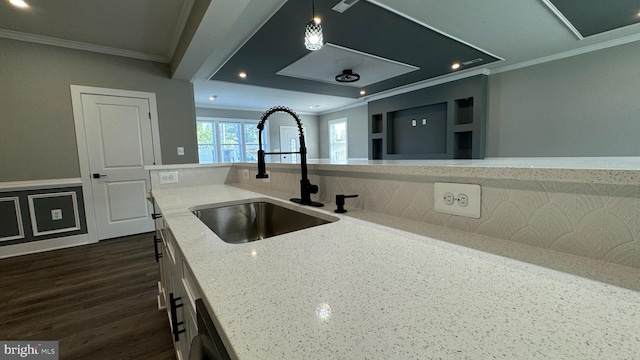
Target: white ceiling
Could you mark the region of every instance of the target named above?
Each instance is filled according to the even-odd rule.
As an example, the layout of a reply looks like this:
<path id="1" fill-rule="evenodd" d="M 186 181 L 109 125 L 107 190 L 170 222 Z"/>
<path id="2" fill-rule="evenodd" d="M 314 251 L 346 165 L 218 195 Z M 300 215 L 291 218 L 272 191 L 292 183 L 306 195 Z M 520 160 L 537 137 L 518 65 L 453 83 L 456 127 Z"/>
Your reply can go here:
<path id="1" fill-rule="evenodd" d="M 15 9 L 4 0 L 0 4 L 0 36 L 5 37 L 165 62 L 173 60 L 172 67 L 175 78 L 194 81 L 195 106 L 264 110 L 275 105 L 286 105 L 299 112 L 318 113 L 363 103 L 367 96 L 356 100 L 330 96 L 325 96 L 205 80 L 221 66 L 287 0 L 112 0 L 107 2 L 103 0 L 25 0 L 32 6 L 28 9 Z M 640 40 L 640 23 L 599 34 L 580 40 L 547 6 L 544 0 L 450 0 L 446 1 L 422 0 L 366 0 L 505 60 L 485 66 L 485 72 L 499 72 L 623 43 Z M 197 26 L 187 24 L 192 39 L 174 59 L 175 50 L 192 7 L 204 10 L 202 19 Z M 465 74 L 459 72 L 450 75 L 457 78 Z M 213 102 L 208 99 L 212 94 L 218 97 Z M 448 79 L 436 79 L 440 82 Z"/>

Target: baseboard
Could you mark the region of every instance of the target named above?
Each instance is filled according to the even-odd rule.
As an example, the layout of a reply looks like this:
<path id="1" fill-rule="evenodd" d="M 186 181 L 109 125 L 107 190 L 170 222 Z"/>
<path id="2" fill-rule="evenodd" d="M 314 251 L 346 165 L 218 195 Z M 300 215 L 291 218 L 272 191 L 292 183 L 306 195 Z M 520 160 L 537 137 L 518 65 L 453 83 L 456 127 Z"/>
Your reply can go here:
<path id="1" fill-rule="evenodd" d="M 0 259 L 17 256 L 42 252 L 88 244 L 90 243 L 88 234 L 79 234 L 81 235 L 76 235 L 43 240 L 37 241 L 33 241 L 0 247 Z"/>

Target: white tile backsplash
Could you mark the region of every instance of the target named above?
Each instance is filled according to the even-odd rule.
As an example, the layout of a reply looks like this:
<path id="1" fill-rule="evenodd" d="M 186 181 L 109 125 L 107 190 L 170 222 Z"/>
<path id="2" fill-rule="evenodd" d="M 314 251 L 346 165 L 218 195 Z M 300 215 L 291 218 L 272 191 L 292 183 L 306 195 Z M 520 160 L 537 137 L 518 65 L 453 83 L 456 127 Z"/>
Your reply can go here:
<path id="1" fill-rule="evenodd" d="M 320 186 L 320 193 L 311 197 L 326 202 L 334 202 L 336 194 L 359 194 L 358 198 L 346 200 L 348 206 L 466 231 L 618 264 L 640 268 L 640 186 L 636 185 L 589 182 L 585 183 L 542 180 L 519 180 L 480 178 L 470 178 L 467 183 L 479 183 L 482 187 L 482 206 L 480 219 L 465 218 L 436 212 L 433 208 L 433 183 L 437 181 L 461 182 L 459 178 L 449 178 L 442 176 L 398 175 L 395 181 L 393 173 L 329 172 L 309 170 L 310 181 Z M 248 180 L 242 180 L 240 173 L 244 167 L 236 165 L 231 170 L 239 175 L 234 178 L 251 185 L 290 193 L 298 197 L 300 175 L 297 169 L 271 168 L 271 183 L 266 183 L 256 180 L 254 170 Z"/>

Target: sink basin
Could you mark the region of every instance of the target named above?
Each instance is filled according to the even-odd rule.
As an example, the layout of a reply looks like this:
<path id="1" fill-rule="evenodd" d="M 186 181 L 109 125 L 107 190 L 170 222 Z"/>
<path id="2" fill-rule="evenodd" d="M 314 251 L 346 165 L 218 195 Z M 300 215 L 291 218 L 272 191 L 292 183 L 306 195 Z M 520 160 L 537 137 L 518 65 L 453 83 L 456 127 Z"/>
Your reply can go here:
<path id="1" fill-rule="evenodd" d="M 206 225 L 225 242 L 234 244 L 243 243 L 259 240 L 332 222 L 322 218 L 297 211 L 266 201 L 254 201 L 240 204 L 194 210 L 193 213 Z"/>

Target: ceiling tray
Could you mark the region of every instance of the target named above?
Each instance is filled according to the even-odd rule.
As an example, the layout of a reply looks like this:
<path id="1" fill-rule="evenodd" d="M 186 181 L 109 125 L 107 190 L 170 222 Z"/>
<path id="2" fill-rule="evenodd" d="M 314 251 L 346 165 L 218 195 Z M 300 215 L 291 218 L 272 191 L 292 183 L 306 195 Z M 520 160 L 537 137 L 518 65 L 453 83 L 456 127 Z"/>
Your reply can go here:
<path id="1" fill-rule="evenodd" d="M 278 75 L 355 87 L 363 87 L 420 69 L 419 67 L 380 57 L 333 44 L 327 43 L 319 50 L 310 53 L 277 72 Z M 350 69 L 361 76 L 361 80 L 351 83 L 337 83 L 334 77 L 346 69 Z"/>

